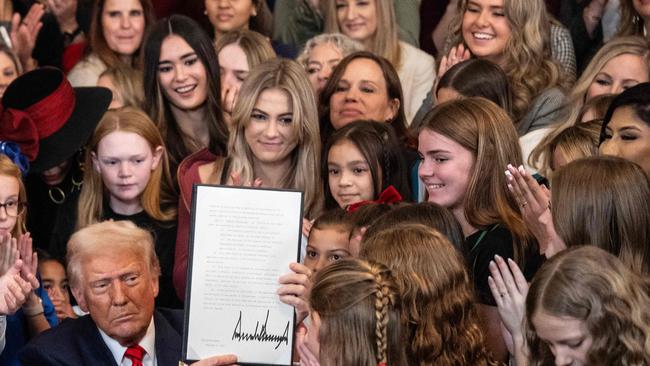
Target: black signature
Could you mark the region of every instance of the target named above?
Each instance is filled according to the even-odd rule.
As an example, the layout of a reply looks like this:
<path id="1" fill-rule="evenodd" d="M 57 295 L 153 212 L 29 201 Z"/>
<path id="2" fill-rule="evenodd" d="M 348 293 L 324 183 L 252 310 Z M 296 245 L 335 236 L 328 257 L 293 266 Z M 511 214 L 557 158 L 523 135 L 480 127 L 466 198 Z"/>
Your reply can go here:
<path id="1" fill-rule="evenodd" d="M 267 311 L 265 320 L 260 329 L 260 322 L 257 321 L 254 333 L 246 333 L 241 331 L 242 316 L 242 312 L 241 310 L 233 333 L 232 340 L 245 341 L 268 342 L 277 342 L 276 349 L 284 342 L 288 346 L 288 339 L 290 322 L 288 320 L 283 334 L 279 335 L 267 334 L 267 326 L 269 315 L 269 309 Z"/>

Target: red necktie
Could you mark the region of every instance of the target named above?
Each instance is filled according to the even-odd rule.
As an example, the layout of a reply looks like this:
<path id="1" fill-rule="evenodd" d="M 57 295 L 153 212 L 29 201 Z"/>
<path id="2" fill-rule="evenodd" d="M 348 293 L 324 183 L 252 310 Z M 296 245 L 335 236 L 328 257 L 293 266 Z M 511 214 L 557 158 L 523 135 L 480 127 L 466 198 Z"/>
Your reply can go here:
<path id="1" fill-rule="evenodd" d="M 129 358 L 132 362 L 132 366 L 143 366 L 142 362 L 143 358 L 143 357 L 146 352 L 142 347 L 136 344 L 129 347 L 127 349 L 124 355 L 125 357 Z"/>

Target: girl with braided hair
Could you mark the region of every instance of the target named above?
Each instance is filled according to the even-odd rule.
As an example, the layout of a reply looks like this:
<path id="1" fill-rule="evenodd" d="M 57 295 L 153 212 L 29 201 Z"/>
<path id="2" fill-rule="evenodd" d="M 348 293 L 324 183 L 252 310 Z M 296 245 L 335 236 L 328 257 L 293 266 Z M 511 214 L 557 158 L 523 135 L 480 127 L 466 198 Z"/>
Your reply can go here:
<path id="1" fill-rule="evenodd" d="M 418 366 L 436 365 L 443 366 L 454 366 L 461 365 L 484 366 L 495 365 L 485 346 L 485 336 L 479 325 L 479 319 L 474 297 L 473 285 L 467 270 L 463 256 L 442 233 L 431 227 L 415 223 L 402 223 L 394 226 L 367 232 L 361 244 L 361 258 L 386 264 L 393 274 L 403 303 L 402 324 L 408 343 L 406 347 L 409 365 Z"/>
<path id="2" fill-rule="evenodd" d="M 399 295 L 389 270 L 384 265 L 355 259 L 337 262 L 318 272 L 309 299 L 312 311 L 306 342 L 299 334 L 299 350 L 303 363 L 307 363 L 308 357 L 303 356 L 305 350 L 318 358 L 321 366 L 338 365 L 373 366 L 406 366 L 406 362 L 400 329 L 400 319 L 401 313 Z"/>

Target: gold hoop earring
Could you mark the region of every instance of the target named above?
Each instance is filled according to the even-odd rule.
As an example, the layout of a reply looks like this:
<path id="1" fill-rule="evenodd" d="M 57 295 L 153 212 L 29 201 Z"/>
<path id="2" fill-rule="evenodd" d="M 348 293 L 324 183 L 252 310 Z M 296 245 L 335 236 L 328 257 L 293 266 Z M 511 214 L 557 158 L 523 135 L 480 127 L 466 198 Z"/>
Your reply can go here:
<path id="1" fill-rule="evenodd" d="M 61 204 L 65 201 L 66 197 L 65 193 L 64 192 L 61 188 L 57 187 L 50 187 L 48 193 L 51 200 L 56 204 Z M 59 196 L 57 197 L 54 196 Z"/>

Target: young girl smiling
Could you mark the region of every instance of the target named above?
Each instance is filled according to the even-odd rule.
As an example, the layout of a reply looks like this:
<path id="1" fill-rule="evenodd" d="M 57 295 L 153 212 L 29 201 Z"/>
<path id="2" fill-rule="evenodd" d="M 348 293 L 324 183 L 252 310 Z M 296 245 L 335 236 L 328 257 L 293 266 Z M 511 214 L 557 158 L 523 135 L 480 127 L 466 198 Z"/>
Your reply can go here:
<path id="1" fill-rule="evenodd" d="M 325 198 L 326 208 L 340 207 L 345 208 L 355 203 L 377 199 L 382 192 L 391 185 L 405 199 L 410 199 L 410 191 L 406 164 L 401 153 L 400 144 L 393 130 L 389 124 L 371 121 L 356 121 L 336 131 L 329 140 L 324 149 L 323 174 L 324 178 Z"/>

